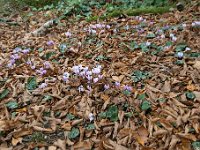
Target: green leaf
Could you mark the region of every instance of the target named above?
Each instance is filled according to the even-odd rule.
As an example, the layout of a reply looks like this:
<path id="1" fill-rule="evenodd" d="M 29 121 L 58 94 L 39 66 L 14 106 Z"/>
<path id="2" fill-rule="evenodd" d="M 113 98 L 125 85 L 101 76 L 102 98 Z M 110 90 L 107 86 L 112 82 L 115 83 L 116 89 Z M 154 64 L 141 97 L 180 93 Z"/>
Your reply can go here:
<path id="1" fill-rule="evenodd" d="M 166 102 L 166 99 L 164 98 L 159 98 L 158 101 L 162 103 Z"/>
<path id="2" fill-rule="evenodd" d="M 4 89 L 0 94 L 0 100 L 6 97 L 10 92 L 8 89 Z"/>
<path id="3" fill-rule="evenodd" d="M 70 114 L 66 114 L 68 115 L 66 116 L 68 120 L 72 120 L 76 118 L 75 117 L 73 114 L 69 113 Z"/>
<path id="4" fill-rule="evenodd" d="M 55 56 L 55 52 L 48 52 L 47 54 L 46 52 L 45 59 L 50 59 L 54 54 Z"/>
<path id="5" fill-rule="evenodd" d="M 150 102 L 145 100 L 146 101 L 143 101 L 141 105 L 141 109 L 144 111 L 150 110 L 151 108 L 151 103 Z"/>
<path id="6" fill-rule="evenodd" d="M 118 120 L 118 110 L 117 106 L 113 105 L 112 107 L 111 105 L 106 113 L 106 117 L 110 119 L 112 122 L 113 120 L 113 122 Z"/>
<path id="7" fill-rule="evenodd" d="M 145 37 L 150 38 L 155 38 L 156 37 L 154 33 L 150 33 Z"/>
<path id="8" fill-rule="evenodd" d="M 40 52 L 42 52 L 44 50 L 41 46 L 38 50 Z"/>
<path id="9" fill-rule="evenodd" d="M 49 95 L 45 95 L 43 99 L 44 101 L 48 101 L 52 100 L 52 96 Z"/>
<path id="10" fill-rule="evenodd" d="M 72 129 L 68 134 L 68 138 L 70 139 L 74 139 L 79 136 L 80 133 L 78 128 L 73 127 Z"/>
<path id="11" fill-rule="evenodd" d="M 151 76 L 151 74 L 147 72 L 143 72 L 139 70 L 137 70 L 132 73 L 132 78 L 134 82 L 138 82 L 142 80 L 146 79 Z"/>
<path id="12" fill-rule="evenodd" d="M 105 119 L 106 117 L 106 112 L 102 112 L 98 114 L 99 117 Z"/>
<path id="13" fill-rule="evenodd" d="M 123 90 L 123 94 L 127 96 L 131 95 L 131 91 L 127 90 Z"/>
<path id="14" fill-rule="evenodd" d="M 136 97 L 140 100 L 145 100 L 146 98 L 146 94 L 144 93 L 137 96 L 139 97 Z"/>
<path id="15" fill-rule="evenodd" d="M 97 62 L 98 61 L 102 61 L 107 59 L 107 57 L 102 55 L 100 55 L 96 57 Z"/>
<path id="16" fill-rule="evenodd" d="M 37 88 L 38 84 L 36 80 L 36 77 L 29 77 L 27 84 L 26 83 L 26 88 L 29 90 L 33 90 Z"/>
<path id="17" fill-rule="evenodd" d="M 178 65 L 183 65 L 184 64 L 184 60 L 177 60 L 176 63 Z"/>
<path id="18" fill-rule="evenodd" d="M 8 107 L 10 109 L 14 109 L 18 108 L 18 103 L 15 101 L 10 101 L 12 102 L 8 102 L 6 105 L 6 107 Z"/>
<path id="19" fill-rule="evenodd" d="M 194 150 L 200 150 L 200 141 L 196 141 L 192 143 L 192 146 Z"/>
<path id="20" fill-rule="evenodd" d="M 87 125 L 86 129 L 89 130 L 95 130 L 95 125 L 94 124 L 90 124 L 88 125 Z"/>
<path id="21" fill-rule="evenodd" d="M 149 50 L 148 45 L 147 47 L 146 43 L 142 43 L 141 42 L 140 47 L 142 50 L 142 52 L 148 52 Z"/>
<path id="22" fill-rule="evenodd" d="M 186 92 L 185 94 L 187 99 L 188 98 L 190 100 L 192 100 L 196 98 L 195 94 L 191 92 Z"/>
<path id="23" fill-rule="evenodd" d="M 173 45 L 173 42 L 171 41 L 167 41 L 165 45 L 165 46 L 169 46 Z"/>
<path id="24" fill-rule="evenodd" d="M 184 51 L 187 46 L 188 45 L 182 44 L 180 44 L 176 46 L 176 52 Z"/>

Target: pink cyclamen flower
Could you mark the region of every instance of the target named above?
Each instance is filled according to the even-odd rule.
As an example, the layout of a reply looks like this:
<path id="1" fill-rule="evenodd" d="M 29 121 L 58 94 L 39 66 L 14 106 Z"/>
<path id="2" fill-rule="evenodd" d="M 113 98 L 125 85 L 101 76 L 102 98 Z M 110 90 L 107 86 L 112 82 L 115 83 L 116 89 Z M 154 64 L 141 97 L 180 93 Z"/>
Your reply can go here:
<path id="1" fill-rule="evenodd" d="M 19 53 L 22 49 L 18 47 L 17 47 L 12 51 L 15 53 Z"/>
<path id="2" fill-rule="evenodd" d="M 35 71 L 41 75 L 43 75 L 47 73 L 47 71 L 43 68 L 41 68 L 38 70 Z"/>
<path id="3" fill-rule="evenodd" d="M 65 33 L 66 37 L 71 37 L 72 36 L 71 31 L 70 33 L 69 31 Z"/>
<path id="4" fill-rule="evenodd" d="M 47 87 L 47 83 L 41 83 L 43 84 L 39 85 L 39 88 L 42 89 L 46 87 Z"/>
<path id="5" fill-rule="evenodd" d="M 74 66 L 73 65 L 72 70 L 75 74 L 79 74 L 80 70 L 79 66 Z"/>
<path id="6" fill-rule="evenodd" d="M 44 62 L 44 66 L 46 69 L 50 68 L 50 63 L 47 61 Z"/>
<path id="7" fill-rule="evenodd" d="M 13 64 L 12 63 L 8 63 L 7 67 L 12 68 L 13 66 Z"/>
<path id="8" fill-rule="evenodd" d="M 63 79 L 65 82 L 68 81 L 70 74 L 67 72 L 66 71 L 63 75 Z"/>
<path id="9" fill-rule="evenodd" d="M 34 70 L 36 67 L 35 65 L 32 65 L 31 68 L 32 69 Z"/>
<path id="10" fill-rule="evenodd" d="M 105 84 L 104 87 L 105 90 L 108 90 L 110 88 L 109 84 Z"/>
<path id="11" fill-rule="evenodd" d="M 53 46 L 54 44 L 55 43 L 51 40 L 47 42 L 48 47 L 49 46 Z"/>
<path id="12" fill-rule="evenodd" d="M 90 121 L 90 122 L 94 120 L 95 118 L 94 119 L 94 114 L 90 113 L 89 113 L 88 117 Z"/>
<path id="13" fill-rule="evenodd" d="M 101 69 L 97 67 L 98 68 L 93 68 L 92 71 L 92 73 L 97 74 L 101 73 Z"/>
<path id="14" fill-rule="evenodd" d="M 124 88 L 124 90 L 131 91 L 132 89 L 132 87 L 127 85 L 125 85 Z"/>
<path id="15" fill-rule="evenodd" d="M 84 89 L 83 85 L 80 85 L 78 88 L 79 93 L 84 91 Z"/>
<path id="16" fill-rule="evenodd" d="M 19 59 L 19 55 L 17 54 L 13 54 L 12 56 L 11 54 L 11 59 L 12 59 L 16 60 Z"/>
<path id="17" fill-rule="evenodd" d="M 109 29 L 112 27 L 110 25 L 106 25 L 106 28 Z"/>
<path id="18" fill-rule="evenodd" d="M 26 54 L 30 52 L 30 49 L 25 49 L 21 51 L 23 52 L 21 53 Z"/>
<path id="19" fill-rule="evenodd" d="M 97 83 L 99 79 L 98 78 L 94 78 L 93 81 L 95 83 Z"/>
<path id="20" fill-rule="evenodd" d="M 115 86 L 118 87 L 120 87 L 120 82 L 115 82 Z"/>

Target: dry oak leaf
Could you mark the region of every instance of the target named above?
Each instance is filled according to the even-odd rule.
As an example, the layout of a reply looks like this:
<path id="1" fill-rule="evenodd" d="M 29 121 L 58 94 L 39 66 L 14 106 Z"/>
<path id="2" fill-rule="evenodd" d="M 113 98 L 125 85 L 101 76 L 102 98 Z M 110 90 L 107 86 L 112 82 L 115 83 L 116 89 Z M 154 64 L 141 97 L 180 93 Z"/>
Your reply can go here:
<path id="1" fill-rule="evenodd" d="M 74 150 L 84 150 L 82 149 L 87 150 L 91 150 L 92 148 L 92 143 L 89 141 L 82 141 L 77 143 L 73 146 Z"/>
<path id="2" fill-rule="evenodd" d="M 195 68 L 199 70 L 200 70 L 200 61 L 196 61 L 194 65 L 192 66 Z"/>
<path id="3" fill-rule="evenodd" d="M 66 150 L 66 141 L 64 140 L 58 139 L 55 143 L 54 141 L 54 145 L 58 147 L 62 150 Z"/>
<path id="4" fill-rule="evenodd" d="M 15 146 L 19 143 L 22 143 L 22 139 L 24 139 L 20 137 L 18 138 L 12 138 L 12 141 L 11 142 L 13 146 Z"/>
<path id="5" fill-rule="evenodd" d="M 138 128 L 136 133 L 133 134 L 139 144 L 140 143 L 143 147 L 146 142 L 147 142 L 149 133 L 148 134 L 148 130 L 144 127 L 142 126 Z"/>

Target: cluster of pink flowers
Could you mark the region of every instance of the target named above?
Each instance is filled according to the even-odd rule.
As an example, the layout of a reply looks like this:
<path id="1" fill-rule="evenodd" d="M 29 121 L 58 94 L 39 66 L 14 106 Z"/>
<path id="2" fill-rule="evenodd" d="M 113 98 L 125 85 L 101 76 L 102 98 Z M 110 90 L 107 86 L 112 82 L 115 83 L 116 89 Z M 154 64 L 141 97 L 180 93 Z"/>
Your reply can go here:
<path id="1" fill-rule="evenodd" d="M 93 24 L 95 25 L 90 25 L 88 30 L 89 34 L 96 34 L 98 29 L 100 29 L 100 33 L 106 32 L 105 31 L 105 29 L 109 29 L 112 27 L 110 25 L 100 24 Z"/>
<path id="2" fill-rule="evenodd" d="M 16 60 L 20 59 L 20 53 L 25 54 L 26 54 L 30 52 L 30 49 L 29 48 L 23 49 L 19 47 L 17 47 L 13 50 L 12 54 L 13 53 L 10 57 L 10 60 L 7 66 L 10 68 L 12 68 L 14 65 L 16 61 Z"/>

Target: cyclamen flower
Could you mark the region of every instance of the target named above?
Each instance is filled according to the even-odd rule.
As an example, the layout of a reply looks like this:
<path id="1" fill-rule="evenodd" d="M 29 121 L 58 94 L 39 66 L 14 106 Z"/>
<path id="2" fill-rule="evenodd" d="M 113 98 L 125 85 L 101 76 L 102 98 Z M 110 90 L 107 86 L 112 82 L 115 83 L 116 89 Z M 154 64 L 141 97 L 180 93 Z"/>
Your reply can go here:
<path id="1" fill-rule="evenodd" d="M 178 54 L 177 55 L 179 59 L 182 59 L 184 55 L 183 52 L 178 52 Z"/>
<path id="2" fill-rule="evenodd" d="M 127 85 L 125 85 L 124 88 L 124 90 L 131 91 L 132 89 L 132 87 Z"/>
<path id="3" fill-rule="evenodd" d="M 47 71 L 43 68 L 41 68 L 38 70 L 35 71 L 41 75 L 43 75 L 47 73 Z"/>
<path id="4" fill-rule="evenodd" d="M 112 27 L 110 25 L 106 25 L 106 28 L 109 29 Z"/>
<path id="5" fill-rule="evenodd" d="M 109 84 L 105 84 L 104 87 L 105 90 L 108 90 L 110 88 Z"/>
<path id="6" fill-rule="evenodd" d="M 172 36 L 172 41 L 174 41 L 174 43 L 177 39 L 178 38 L 174 36 L 173 38 Z"/>
<path id="7" fill-rule="evenodd" d="M 10 62 L 12 64 L 16 63 L 15 62 L 15 59 L 11 59 Z"/>
<path id="8" fill-rule="evenodd" d="M 84 89 L 83 85 L 80 85 L 78 88 L 79 93 L 84 91 Z"/>
<path id="9" fill-rule="evenodd" d="M 68 81 L 70 74 L 67 72 L 66 71 L 63 75 L 63 79 L 65 82 Z"/>
<path id="10" fill-rule="evenodd" d="M 94 78 L 93 81 L 95 83 L 97 83 L 99 79 L 98 78 Z"/>
<path id="11" fill-rule="evenodd" d="M 185 51 L 190 51 L 191 49 L 192 48 L 186 47 Z"/>
<path id="12" fill-rule="evenodd" d="M 47 60 L 45 63 L 44 61 L 44 65 L 46 69 L 50 68 L 50 64 Z"/>
<path id="13" fill-rule="evenodd" d="M 18 47 L 16 47 L 13 51 L 13 53 L 17 53 L 21 51 L 22 49 Z"/>
<path id="14" fill-rule="evenodd" d="M 88 81 L 92 80 L 92 76 L 88 75 L 86 77 Z"/>
<path id="15" fill-rule="evenodd" d="M 93 68 L 92 71 L 92 73 L 97 74 L 101 73 L 101 68 L 97 67 L 98 68 Z"/>
<path id="16" fill-rule="evenodd" d="M 184 28 L 188 26 L 186 24 L 182 24 L 182 28 L 183 26 Z"/>
<path id="17" fill-rule="evenodd" d="M 19 59 L 19 55 L 17 54 L 13 54 L 12 56 L 11 54 L 11 59 L 12 59 L 16 60 Z"/>
<path id="18" fill-rule="evenodd" d="M 47 83 L 41 83 L 43 84 L 39 85 L 39 88 L 42 89 L 46 87 L 47 87 Z"/>
<path id="19" fill-rule="evenodd" d="M 150 46 L 151 44 L 152 43 L 147 41 L 146 44 L 146 46 Z"/>
<path id="20" fill-rule="evenodd" d="M 54 42 L 51 40 L 47 42 L 47 45 L 50 46 L 54 45 Z"/>
<path id="21" fill-rule="evenodd" d="M 94 119 L 94 114 L 90 113 L 88 116 L 88 117 L 90 121 L 90 122 L 94 120 L 95 118 Z"/>
<path id="22" fill-rule="evenodd" d="M 37 68 L 33 65 L 31 67 L 31 69 L 35 70 L 33 69 Z"/>
<path id="23" fill-rule="evenodd" d="M 30 52 L 30 49 L 25 49 L 21 51 L 23 52 L 21 53 L 26 54 Z"/>
<path id="24" fill-rule="evenodd" d="M 12 68 L 13 66 L 13 64 L 12 63 L 8 63 L 7 67 Z"/>
<path id="25" fill-rule="evenodd" d="M 96 34 L 96 30 L 90 29 L 89 28 L 89 33 L 92 34 Z"/>
<path id="26" fill-rule="evenodd" d="M 162 39 L 166 37 L 165 36 L 163 33 L 161 36 Z"/>
<path id="27" fill-rule="evenodd" d="M 118 87 L 120 87 L 120 82 L 115 82 L 115 86 Z"/>
<path id="28" fill-rule="evenodd" d="M 96 24 L 97 29 L 98 28 L 102 28 L 102 25 L 100 24 Z"/>
<path id="29" fill-rule="evenodd" d="M 71 32 L 67 31 L 69 32 L 67 32 L 64 34 L 68 37 L 71 37 L 72 36 Z"/>
<path id="30" fill-rule="evenodd" d="M 80 71 L 79 66 L 74 66 L 73 65 L 72 70 L 75 74 L 79 74 Z"/>

